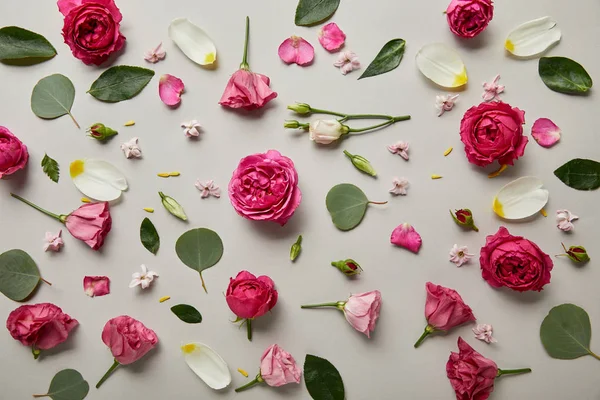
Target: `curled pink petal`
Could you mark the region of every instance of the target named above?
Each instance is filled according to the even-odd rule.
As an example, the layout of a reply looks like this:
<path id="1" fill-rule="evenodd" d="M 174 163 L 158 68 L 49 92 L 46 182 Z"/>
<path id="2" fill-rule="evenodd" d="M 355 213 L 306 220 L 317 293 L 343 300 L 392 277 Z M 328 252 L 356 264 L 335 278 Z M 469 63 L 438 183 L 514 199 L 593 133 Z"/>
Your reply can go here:
<path id="1" fill-rule="evenodd" d="M 324 26 L 320 31 L 318 37 L 320 43 L 327 51 L 332 52 L 339 50 L 343 46 L 345 42 L 346 36 L 344 32 L 340 29 L 336 23 L 329 23 Z"/>
<path id="2" fill-rule="evenodd" d="M 159 83 L 159 95 L 161 99 L 166 105 L 170 106 L 174 106 L 178 105 L 181 101 L 181 94 L 184 90 L 184 84 L 182 80 L 170 74 L 166 74 L 161 76 Z"/>
<path id="3" fill-rule="evenodd" d="M 110 292 L 110 279 L 105 276 L 85 276 L 83 281 L 83 285 L 85 294 L 91 297 L 108 295 Z"/>
<path id="4" fill-rule="evenodd" d="M 279 47 L 278 52 L 280 59 L 288 64 L 296 63 L 298 65 L 302 66 L 310 64 L 314 58 L 314 49 L 311 44 L 301 37 L 295 36 L 291 36 L 291 37 L 283 41 Z"/>
<path id="5" fill-rule="evenodd" d="M 560 140 L 561 135 L 561 131 L 559 127 L 553 123 L 550 119 L 546 118 L 541 118 L 536 120 L 532 128 L 532 136 L 540 146 L 545 147 L 550 147 Z"/>
<path id="6" fill-rule="evenodd" d="M 418 232 L 408 223 L 404 223 L 395 228 L 391 235 L 391 243 L 398 246 L 403 247 L 417 254 L 422 244 L 422 239 Z"/>

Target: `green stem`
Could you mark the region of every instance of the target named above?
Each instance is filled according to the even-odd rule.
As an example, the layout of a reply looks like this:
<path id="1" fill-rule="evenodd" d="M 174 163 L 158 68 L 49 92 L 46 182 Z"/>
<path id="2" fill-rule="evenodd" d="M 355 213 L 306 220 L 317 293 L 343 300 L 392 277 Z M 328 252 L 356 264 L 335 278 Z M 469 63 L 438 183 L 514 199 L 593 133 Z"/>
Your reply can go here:
<path id="1" fill-rule="evenodd" d="M 354 154 L 349 153 L 347 150 L 343 150 L 343 152 L 348 158 L 352 159 L 353 155 Z"/>
<path id="2" fill-rule="evenodd" d="M 242 386 L 235 389 L 235 392 L 239 392 L 247 389 L 257 384 L 264 382 L 264 381 L 259 373 L 255 378 L 255 379 Z"/>
<path id="3" fill-rule="evenodd" d="M 49 394 L 45 394 L 41 395 L 39 394 L 35 394 L 31 396 L 35 398 L 49 397 Z"/>
<path id="4" fill-rule="evenodd" d="M 98 389 L 114 371 L 120 364 L 119 363 L 115 358 L 113 365 L 112 363 L 112 365 L 100 380 L 96 385 L 97 390 Z"/>
<path id="5" fill-rule="evenodd" d="M 386 201 L 382 202 L 368 201 L 368 204 L 383 205 L 387 204 L 388 202 Z"/>
<path id="6" fill-rule="evenodd" d="M 479 230 L 477 226 L 473 224 L 471 227 L 475 232 L 479 232 Z"/>
<path id="7" fill-rule="evenodd" d="M 301 305 L 302 310 L 303 309 L 307 309 L 325 307 L 335 307 L 341 310 L 343 310 L 344 306 L 345 306 L 345 302 L 327 302 L 329 303 L 324 303 L 305 305 Z"/>
<path id="8" fill-rule="evenodd" d="M 245 38 L 244 46 L 244 50 L 242 62 L 240 65 L 240 68 L 245 70 L 249 70 L 249 65 L 247 61 L 248 59 L 248 52 L 249 32 L 249 18 L 247 15 L 246 19 Z"/>
<path id="9" fill-rule="evenodd" d="M 407 120 L 411 118 L 408 114 L 407 116 L 403 116 L 395 117 L 385 122 L 375 125 L 368 127 L 357 129 L 349 128 L 349 132 L 352 133 L 359 133 L 387 126 L 393 124 L 397 122 Z"/>
<path id="10" fill-rule="evenodd" d="M 205 284 L 201 271 L 199 274 L 201 279 L 203 290 L 204 288 L 205 293 L 207 293 L 207 289 Z"/>
<path id="11" fill-rule="evenodd" d="M 11 196 L 21 201 L 39 211 L 53 218 L 54 218 L 63 223 L 65 223 L 66 217 L 67 216 L 62 215 L 58 215 L 48 211 L 19 196 L 13 193 L 10 193 Z"/>
<path id="12" fill-rule="evenodd" d="M 505 370 L 499 369 L 497 374 L 497 378 L 498 377 L 505 375 L 517 374 L 528 373 L 532 372 L 532 369 L 530 368 L 523 368 L 521 369 L 513 369 Z"/>
<path id="13" fill-rule="evenodd" d="M 589 350 L 589 354 L 593 357 L 599 360 L 600 360 L 600 356 L 599 356 L 591 351 L 592 350 Z"/>
<path id="14" fill-rule="evenodd" d="M 347 117 L 347 114 L 340 113 L 327 110 L 312 108 L 311 106 L 311 110 L 310 108 L 312 114 L 325 114 L 337 116 L 342 117 Z"/>
<path id="15" fill-rule="evenodd" d="M 68 112 L 68 114 L 71 118 L 75 124 L 78 129 L 80 129 L 80 126 L 74 117 L 71 113 L 72 112 Z"/>
<path id="16" fill-rule="evenodd" d="M 52 283 L 51 283 L 43 278 L 41 277 L 40 276 L 40 280 L 50 286 L 52 286 Z"/>
<path id="17" fill-rule="evenodd" d="M 431 325 L 427 325 L 423 333 L 414 345 L 415 348 L 418 348 L 425 339 L 428 336 L 434 332 L 435 330 Z"/>
<path id="18" fill-rule="evenodd" d="M 36 349 L 35 346 L 32 346 L 32 354 L 35 360 L 37 360 L 39 357 L 41 353 L 41 351 L 40 349 Z"/>
<path id="19" fill-rule="evenodd" d="M 247 333 L 247 337 L 249 341 L 252 341 L 252 334 L 251 319 L 246 319 Z"/>
<path id="20" fill-rule="evenodd" d="M 395 118 L 394 117 L 389 115 L 373 114 L 348 114 L 347 117 L 349 119 L 386 119 L 390 120 Z"/>

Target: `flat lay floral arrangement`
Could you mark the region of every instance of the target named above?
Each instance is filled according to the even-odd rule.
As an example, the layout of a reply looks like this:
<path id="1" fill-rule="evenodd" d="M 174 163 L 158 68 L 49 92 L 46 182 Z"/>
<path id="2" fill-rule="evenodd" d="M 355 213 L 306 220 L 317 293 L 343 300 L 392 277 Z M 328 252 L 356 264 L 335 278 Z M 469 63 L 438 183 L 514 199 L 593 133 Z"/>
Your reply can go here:
<path id="1" fill-rule="evenodd" d="M 69 131 L 56 133 L 56 141 L 67 147 L 82 139 L 99 146 L 101 157 L 80 156 L 69 160 L 52 153 L 0 118 L 0 186 L 3 195 L 1 214 L 18 214 L 21 221 L 45 216 L 46 232 L 27 226 L 28 242 L 0 249 L 0 292 L 7 310 L 5 335 L 10 336 L 11 353 L 55 371 L 50 383 L 31 379 L 32 396 L 66 400 L 98 399 L 122 369 L 140 372 L 156 366 L 145 361 L 155 352 L 176 352 L 192 371 L 185 383 L 242 397 L 253 387 L 305 386 L 305 395 L 317 400 L 356 398 L 347 382 L 358 378 L 317 340 L 304 353 L 290 352 L 286 336 L 261 349 L 254 365 L 240 366 L 232 355 L 256 348 L 257 339 L 276 328 L 273 314 L 301 310 L 302 324 L 319 323 L 323 336 L 364 335 L 357 346 L 372 346 L 389 326 L 382 318 L 401 317 L 402 311 L 386 314 L 388 294 L 373 282 L 389 279 L 366 257 L 354 259 L 352 246 L 316 255 L 310 245 L 329 238 L 297 221 L 322 213 L 335 236 L 351 238 L 380 213 L 402 208 L 402 219 L 376 228 L 383 242 L 410 265 L 389 260 L 389 268 L 421 268 L 423 253 L 437 253 L 442 265 L 432 267 L 480 274 L 477 292 L 482 298 L 498 292 L 493 302 L 520 302 L 524 307 L 553 290 L 555 280 L 568 279 L 563 270 L 578 269 L 577 280 L 594 270 L 594 236 L 574 236 L 581 221 L 598 219 L 575 200 L 576 196 L 597 196 L 600 180 L 600 152 L 595 160 L 578 153 L 553 158 L 542 176 L 531 175 L 519 164 L 576 140 L 576 132 L 560 130 L 561 121 L 549 114 L 529 113 L 495 65 L 482 63 L 486 70 L 471 70 L 463 55 L 479 47 L 494 46 L 539 85 L 544 97 L 564 96 L 579 104 L 594 101 L 593 68 L 563 55 L 560 15 L 514 20 L 514 25 L 495 27 L 506 32 L 503 46 L 484 40 L 501 4 L 486 0 L 451 0 L 438 21 L 449 35 L 416 47 L 405 37 L 391 37 L 383 44 L 370 44 L 371 59 L 353 51 L 357 29 L 339 17 L 346 3 L 340 0 L 299 0 L 294 14 L 279 16 L 289 20 L 289 34 L 253 22 L 253 14 L 236 22 L 237 51 L 218 45 L 223 33 L 209 31 L 193 13 L 156 24 L 163 42 L 127 42 L 135 30 L 134 17 L 123 12 L 119 0 L 58 0 L 54 19 L 65 43 L 52 43 L 33 25 L 0 27 L 0 79 L 10 79 L 11 72 L 72 57 L 78 68 L 88 68 L 96 78 L 85 86 L 70 79 L 68 69 L 40 76 L 30 90 L 30 118 L 44 120 L 49 133 L 59 118 L 69 121 Z M 511 385 L 512 375 L 535 373 L 525 348 L 518 360 L 496 357 L 506 335 L 524 335 L 519 326 L 500 326 L 479 309 L 480 299 L 461 295 L 459 287 L 435 278 L 435 274 L 412 284 L 423 296 L 404 301 L 402 307 L 422 310 L 424 318 L 415 326 L 403 322 L 402 327 L 414 333 L 414 352 L 430 352 L 437 337 L 450 337 L 456 342 L 436 368 L 448 377 L 448 398 L 483 400 L 494 396 L 495 385 Z M 80 274 L 78 285 L 62 286 L 52 282 L 53 270 L 44 265 L 76 246 L 99 255 L 115 251 L 110 238 L 132 228 L 118 222 L 124 214 L 139 216 L 134 239 L 125 245 L 146 249 L 126 281 L 98 267 L 93 275 Z M 591 342 L 592 322 L 584 304 L 565 299 L 538 315 L 536 340 L 547 359 L 571 360 L 588 355 L 599 360 Z M 356 106 L 350 110 L 319 98 L 318 89 L 309 99 L 282 92 L 269 76 L 271 61 L 287 65 L 290 80 L 321 63 L 355 88 Z M 222 113 L 250 127 L 276 112 L 283 116 L 279 124 L 259 127 L 313 150 L 309 161 L 277 148 L 280 138 L 258 152 L 240 149 L 231 133 L 228 148 L 209 147 L 221 128 L 203 125 L 205 114 Z M 169 326 L 154 326 L 120 300 L 118 312 L 97 324 L 101 329 L 91 333 L 68 301 L 56 304 L 43 300 L 48 291 L 74 294 L 96 304 L 124 287 L 142 299 L 150 315 L 169 308 Z M 452 172 L 439 166 L 409 177 L 407 167 L 426 152 L 438 152 L 440 161 L 453 157 L 469 167 L 452 190 L 460 193 L 461 203 L 448 202 L 438 190 L 435 212 L 425 208 L 405 210 L 402 201 L 423 195 L 423 185 L 442 183 Z M 425 90 L 435 89 L 426 114 L 414 104 L 404 110 L 361 97 L 361 87 L 412 70 Z M 144 141 L 157 134 L 181 147 L 197 146 L 199 152 L 241 154 L 234 162 L 196 171 L 197 177 L 144 151 Z M 104 375 L 82 376 L 83 365 L 58 366 L 51 363 L 82 330 L 86 332 L 84 347 L 107 346 Z M 188 94 L 203 90 L 199 81 L 230 65 L 237 60 L 210 109 L 186 108 Z M 320 205 L 311 201 L 316 187 L 302 173 L 310 162 L 332 177 L 325 159 L 335 154 L 346 164 L 338 182 L 320 194 Z M 220 342 L 205 343 L 201 329 L 212 329 L 206 308 L 217 303 L 223 318 L 239 337 L 234 353 Z M 156 102 L 171 115 L 172 135 L 153 131 L 151 111 L 139 113 L 139 98 L 153 91 Z M 419 118 L 455 120 L 451 132 L 436 133 L 427 150 L 410 143 L 419 130 Z M 44 176 L 45 192 L 64 190 L 64 181 L 72 181 L 72 202 L 54 203 L 44 196 L 29 197 L 25 175 Z M 261 247 L 243 253 L 227 232 L 234 220 L 261 238 Z M 280 277 L 298 270 L 327 285 L 329 291 L 306 290 L 280 283 Z M 162 282 L 173 278 L 173 269 L 184 270 L 194 296 L 163 292 Z M 196 213 L 208 204 L 229 208 L 231 218 L 205 227 Z M 263 30 L 282 37 L 269 60 L 252 55 Z M 135 177 L 143 173 L 156 179 L 151 195 L 141 207 L 125 199 L 141 188 Z M 431 224 L 452 232 L 446 243 L 433 243 L 417 214 L 431 213 Z M 487 204 L 475 204 L 471 195 L 483 179 L 496 187 Z M 261 266 L 261 256 L 285 238 L 287 253 L 274 255 L 277 265 Z M 558 240 L 542 245 L 526 226 L 532 224 L 541 230 L 553 230 Z M 181 327 L 180 349 L 161 344 L 161 329 L 175 335 Z M 82 121 L 78 102 L 100 110 L 98 120 Z M 171 54 L 194 66 L 194 76 L 181 76 Z M 118 121 L 111 117 L 111 106 L 130 111 L 138 118 Z M 378 153 L 360 151 L 369 140 L 382 144 Z M 136 65 L 120 64 L 119 58 L 136 51 Z M 182 190 L 195 191 L 196 203 L 181 200 Z M 380 168 L 382 158 L 395 161 L 394 171 Z M 373 239 L 365 233 L 364 244 L 377 257 Z M 551 201 L 553 187 L 571 195 Z M 229 281 L 221 281 L 213 271 L 228 270 Z M 476 104 L 464 104 L 468 93 L 477 92 Z M 483 83 L 470 81 L 470 75 L 490 77 Z M 318 258 L 319 269 L 304 263 Z M 130 381 L 143 379 L 141 374 L 133 374 Z M 174 121 L 183 109 L 187 117 Z M 341 314 L 349 326 L 337 323 Z M 399 89 L 396 96 L 411 96 Z M 379 273 L 375 281 L 364 277 Z"/>

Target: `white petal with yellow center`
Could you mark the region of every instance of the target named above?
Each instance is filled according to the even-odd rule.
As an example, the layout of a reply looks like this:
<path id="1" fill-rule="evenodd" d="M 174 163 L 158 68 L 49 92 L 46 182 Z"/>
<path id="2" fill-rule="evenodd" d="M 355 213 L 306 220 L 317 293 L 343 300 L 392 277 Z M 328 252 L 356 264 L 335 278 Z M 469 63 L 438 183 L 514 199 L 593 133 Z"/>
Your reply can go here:
<path id="1" fill-rule="evenodd" d="M 197 342 L 192 342 L 181 346 L 182 351 L 186 362 L 193 372 L 211 388 L 217 390 L 227 387 L 231 382 L 231 375 L 226 363 L 220 355 L 207 345 Z"/>
<path id="2" fill-rule="evenodd" d="M 118 199 L 121 195 L 122 191 L 126 190 L 128 186 L 125 176 L 114 166 L 106 161 L 95 159 L 88 159 L 84 160 L 75 160 L 70 165 L 70 175 L 74 184 L 81 193 L 88 197 L 101 201 L 112 201 Z"/>
<path id="3" fill-rule="evenodd" d="M 169 36 L 187 57 L 199 65 L 209 65 L 215 63 L 217 54 L 215 45 L 205 31 L 185 18 L 173 19 L 169 27 Z"/>
<path id="4" fill-rule="evenodd" d="M 494 199 L 493 206 L 494 212 L 499 216 L 505 219 L 513 220 L 527 218 L 539 212 L 548 203 L 549 194 L 548 190 L 543 189 L 543 183 L 539 178 L 531 176 L 519 178 L 502 187 Z"/>
<path id="5" fill-rule="evenodd" d="M 557 25 L 556 21 L 547 16 L 541 18 L 526 22 L 510 32 L 505 42 L 505 49 L 517 57 L 531 57 L 539 55 L 561 40 L 561 32 Z"/>
<path id="6" fill-rule="evenodd" d="M 439 43 L 435 43 L 426 45 L 419 50 L 416 56 L 416 62 L 419 69 L 426 77 L 438 85 L 447 88 L 456 88 L 465 85 L 468 80 L 466 68 L 458 53 L 452 48 L 446 45 Z"/>

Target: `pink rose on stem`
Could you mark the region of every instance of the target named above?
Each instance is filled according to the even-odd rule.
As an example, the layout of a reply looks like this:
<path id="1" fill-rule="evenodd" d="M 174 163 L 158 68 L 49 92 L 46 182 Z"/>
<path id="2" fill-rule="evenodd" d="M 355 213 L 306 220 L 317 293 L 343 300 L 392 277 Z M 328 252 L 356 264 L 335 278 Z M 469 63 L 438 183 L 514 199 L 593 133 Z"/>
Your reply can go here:
<path id="1" fill-rule="evenodd" d="M 353 328 L 370 338 L 370 333 L 374 331 L 377 320 L 379 316 L 382 301 L 380 292 L 376 290 L 368 292 L 351 295 L 348 300 L 335 302 L 306 305 L 302 305 L 301 308 L 310 309 L 308 308 L 334 307 L 344 312 L 347 321 L 351 324 Z"/>
<path id="2" fill-rule="evenodd" d="M 11 196 L 19 200 L 45 214 L 63 223 L 72 236 L 84 242 L 93 250 L 97 250 L 101 248 L 107 235 L 110 231 L 112 223 L 108 202 L 101 202 L 84 204 L 68 215 L 60 215 L 52 213 L 44 209 L 15 194 L 11 193 Z"/>
<path id="3" fill-rule="evenodd" d="M 265 314 L 269 311 L 277 304 L 278 294 L 274 287 L 274 282 L 267 276 L 261 276 L 257 277 L 247 271 L 240 271 L 235 278 L 230 278 L 230 282 L 226 292 L 226 300 L 229 307 L 233 313 L 237 316 L 238 320 L 243 319 L 247 326 L 248 341 L 252 339 L 251 321 L 256 318 Z"/>
<path id="4" fill-rule="evenodd" d="M 38 358 L 42 350 L 50 349 L 67 340 L 68 336 L 72 329 L 78 325 L 78 321 L 63 313 L 61 309 L 55 305 L 50 303 L 39 303 L 41 304 L 25 305 L 21 306 L 11 312 L 8 317 L 6 324 L 8 330 L 12 337 L 27 346 L 31 346 L 34 359 Z"/>
<path id="5" fill-rule="evenodd" d="M 260 371 L 257 375 L 254 380 L 234 390 L 237 392 L 247 389 L 255 385 L 263 382 L 272 387 L 277 387 L 285 385 L 289 383 L 299 383 L 302 372 L 301 368 L 297 365 L 295 360 L 292 355 L 284 350 L 275 343 L 265 350 L 261 358 Z"/>
<path id="6" fill-rule="evenodd" d="M 483 32 L 493 17 L 493 12 L 494 8 L 492 0 L 452 0 L 448 6 L 446 13 L 447 21 L 451 31 L 459 37 L 468 38 L 472 38 Z"/>
<path id="7" fill-rule="evenodd" d="M 423 342 L 426 337 L 435 332 L 441 331 L 446 332 L 452 328 L 470 321 L 475 321 L 476 319 L 470 307 L 466 305 L 460 295 L 455 290 L 431 283 L 427 281 L 426 286 L 427 295 L 425 309 L 425 316 L 428 323 L 423 333 L 414 346 L 416 348 Z"/>
<path id="8" fill-rule="evenodd" d="M 109 320 L 105 325 L 102 332 L 102 340 L 106 346 L 108 346 L 114 358 L 114 363 L 96 385 L 98 389 L 119 365 L 128 365 L 138 360 L 155 347 L 158 342 L 158 338 L 154 331 L 148 328 L 141 322 L 129 316 L 123 315 Z"/>
<path id="9" fill-rule="evenodd" d="M 526 373 L 531 372 L 530 368 L 504 370 L 498 368 L 495 362 L 482 356 L 459 336 L 458 341 L 459 353 L 452 352 L 446 365 L 446 372 L 452 386 L 455 391 L 457 400 L 484 400 L 488 399 L 494 388 L 494 382 L 496 378 L 505 375 Z"/>
<path id="10" fill-rule="evenodd" d="M 14 135 L 6 127 L 0 126 L 0 179 L 6 176 L 8 176 L 25 167 L 29 158 L 27 147 Z"/>
<path id="11" fill-rule="evenodd" d="M 232 75 L 219 102 L 220 105 L 233 109 L 242 108 L 249 110 L 261 108 L 270 101 L 277 97 L 277 93 L 272 91 L 269 86 L 271 81 L 267 76 L 260 74 L 251 72 L 248 62 L 249 17 L 246 17 L 246 30 L 243 59 L 239 70 Z"/>
<path id="12" fill-rule="evenodd" d="M 59 0 L 57 4 L 60 12 L 64 15 L 64 24 L 62 32 L 65 42 L 70 48 L 74 56 L 88 65 L 92 64 L 99 65 L 108 59 L 112 53 L 118 51 L 124 46 L 126 38 L 120 32 L 120 23 L 123 17 L 113 0 Z"/>

